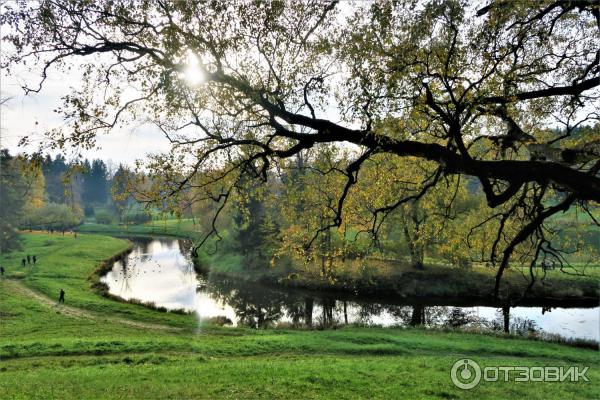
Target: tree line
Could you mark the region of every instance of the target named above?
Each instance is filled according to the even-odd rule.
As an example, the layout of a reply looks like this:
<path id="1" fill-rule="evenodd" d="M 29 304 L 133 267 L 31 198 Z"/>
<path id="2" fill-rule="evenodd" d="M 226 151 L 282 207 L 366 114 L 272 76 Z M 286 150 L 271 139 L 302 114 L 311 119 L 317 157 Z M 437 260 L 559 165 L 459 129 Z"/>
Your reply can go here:
<path id="1" fill-rule="evenodd" d="M 1 230 L 2 240 L 1 251 L 7 251 L 18 246 L 18 229 L 43 229 L 51 231 L 64 231 L 81 223 L 85 216 L 93 216 L 95 205 L 116 211 L 124 208 L 122 200 L 113 199 L 112 192 L 113 185 L 118 189 L 118 177 L 125 175 L 125 167 L 121 165 L 113 172 L 102 159 L 67 161 L 63 155 L 59 154 L 55 156 L 37 154 L 29 155 L 22 154 L 12 155 L 6 148 L 0 151 L 2 188 L 0 199 L 2 218 Z"/>

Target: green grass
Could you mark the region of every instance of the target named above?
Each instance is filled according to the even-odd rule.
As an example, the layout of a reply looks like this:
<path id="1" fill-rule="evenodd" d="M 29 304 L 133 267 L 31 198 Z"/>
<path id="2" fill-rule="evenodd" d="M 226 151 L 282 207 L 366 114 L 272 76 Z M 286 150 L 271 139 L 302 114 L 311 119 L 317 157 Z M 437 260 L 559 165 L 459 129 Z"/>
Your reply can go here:
<path id="1" fill-rule="evenodd" d="M 154 312 L 139 306 L 111 301 L 92 291 L 90 277 L 101 261 L 126 249 L 129 245 L 126 241 L 102 236 L 80 234 L 77 239 L 71 236 L 26 234 L 24 252 L 2 256 L 0 262 L 8 267 L 9 278 L 0 279 L 0 399 L 71 399 L 142 398 L 146 399 L 233 398 L 405 398 L 426 399 L 469 398 L 587 399 L 595 398 L 600 390 L 600 360 L 596 351 L 530 340 L 421 329 L 347 327 L 342 329 L 320 331 L 275 329 L 258 331 L 246 328 L 223 328 L 199 323 L 194 316 Z M 590 366 L 589 382 L 569 383 L 482 383 L 476 390 L 466 391 L 455 388 L 450 381 L 449 372 L 453 363 L 461 357 L 470 357 L 483 365 Z M 44 303 L 26 292 L 30 290 L 55 297 L 60 286 L 67 291 L 67 307 Z M 38 265 L 24 270 L 16 262 L 26 253 L 38 255 Z M 141 321 L 179 328 L 174 331 L 153 328 L 148 325 L 132 326 L 123 320 Z"/>
<path id="2" fill-rule="evenodd" d="M 119 225 L 115 224 L 107 225 L 89 222 L 79 226 L 75 229 L 79 232 L 130 235 L 153 235 L 172 236 L 190 238 L 194 238 L 197 233 L 197 227 L 192 219 L 166 219 L 147 222 L 149 223 L 133 225 Z"/>
<path id="3" fill-rule="evenodd" d="M 23 251 L 1 255 L 0 262 L 6 269 L 8 278 L 20 278 L 25 285 L 53 299 L 58 299 L 60 288 L 65 290 L 68 304 L 94 312 L 103 312 L 136 320 L 160 323 L 170 323 L 180 326 L 188 326 L 193 323 L 193 318 L 174 314 L 161 315 L 145 308 L 126 303 L 116 302 L 98 295 L 90 287 L 98 280 L 94 273 L 103 260 L 128 250 L 132 244 L 126 240 L 105 236 L 86 234 L 80 234 L 76 237 L 72 234 L 61 234 L 29 233 L 24 235 Z M 36 255 L 38 260 L 36 264 L 21 267 L 21 261 L 27 254 Z"/>

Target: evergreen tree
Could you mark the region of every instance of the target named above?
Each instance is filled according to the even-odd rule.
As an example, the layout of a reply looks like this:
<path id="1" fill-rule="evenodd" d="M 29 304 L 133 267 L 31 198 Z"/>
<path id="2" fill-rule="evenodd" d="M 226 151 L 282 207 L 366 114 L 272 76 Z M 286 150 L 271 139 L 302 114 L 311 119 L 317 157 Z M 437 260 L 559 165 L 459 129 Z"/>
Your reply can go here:
<path id="1" fill-rule="evenodd" d="M 106 165 L 102 160 L 98 159 L 93 160 L 91 164 L 86 158 L 83 164 L 83 168 L 84 172 L 83 177 L 83 200 L 85 204 L 96 203 L 106 203 L 108 196 L 108 171 Z"/>
<path id="2" fill-rule="evenodd" d="M 52 160 L 51 156 L 47 155 L 42 162 L 42 170 L 46 183 L 46 193 L 49 201 L 56 203 L 66 203 L 65 191 L 66 191 L 64 179 L 65 175 L 69 168 L 63 156 L 59 154 Z"/>

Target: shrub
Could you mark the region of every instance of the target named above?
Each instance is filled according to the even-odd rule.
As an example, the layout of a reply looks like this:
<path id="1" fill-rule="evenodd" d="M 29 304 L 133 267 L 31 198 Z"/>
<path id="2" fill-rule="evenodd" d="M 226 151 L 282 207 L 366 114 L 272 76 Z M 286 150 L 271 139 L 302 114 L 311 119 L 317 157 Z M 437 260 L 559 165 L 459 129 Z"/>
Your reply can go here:
<path id="1" fill-rule="evenodd" d="M 43 229 L 66 230 L 78 225 L 82 222 L 82 217 L 80 209 L 74 211 L 69 207 L 67 205 L 54 203 L 51 202 L 44 205 L 43 207 L 31 210 L 21 219 L 21 226 L 27 229 Z"/>

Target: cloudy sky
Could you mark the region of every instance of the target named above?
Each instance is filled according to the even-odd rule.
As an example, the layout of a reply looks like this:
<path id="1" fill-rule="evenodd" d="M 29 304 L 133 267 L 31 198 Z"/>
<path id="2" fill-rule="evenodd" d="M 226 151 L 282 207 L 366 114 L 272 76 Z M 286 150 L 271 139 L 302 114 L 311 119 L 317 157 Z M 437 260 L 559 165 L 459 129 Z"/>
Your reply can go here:
<path id="1" fill-rule="evenodd" d="M 79 84 L 81 80 L 76 71 L 70 76 L 65 73 L 54 71 L 50 74 L 41 92 L 25 95 L 21 87 L 27 81 L 32 88 L 33 82 L 37 82 L 32 75 L 24 71 L 15 71 L 9 77 L 3 70 L 0 76 L 0 90 L 2 98 L 10 97 L 9 101 L 0 108 L 0 147 L 9 149 L 12 153 L 37 151 L 39 144 L 39 140 L 43 138 L 43 132 L 53 128 L 61 127 L 65 125 L 60 116 L 52 111 L 61 104 L 61 96 L 67 94 L 70 87 Z M 156 129 L 151 126 L 132 125 L 120 130 L 113 130 L 110 135 L 102 135 L 98 137 L 98 149 L 80 152 L 84 158 L 101 158 L 107 161 L 111 160 L 115 164 L 121 163 L 132 164 L 136 158 L 142 158 L 148 153 L 162 151 L 169 148 L 167 139 Z M 25 147 L 19 147 L 18 142 L 26 135 L 30 137 L 32 145 Z M 78 153 L 75 149 L 67 150 L 66 156 L 70 159 Z M 55 155 L 56 151 L 50 153 Z"/>

